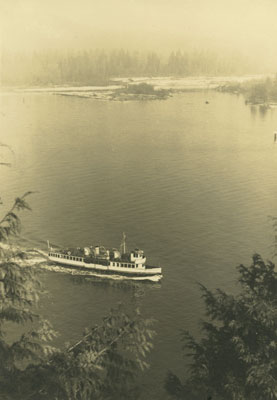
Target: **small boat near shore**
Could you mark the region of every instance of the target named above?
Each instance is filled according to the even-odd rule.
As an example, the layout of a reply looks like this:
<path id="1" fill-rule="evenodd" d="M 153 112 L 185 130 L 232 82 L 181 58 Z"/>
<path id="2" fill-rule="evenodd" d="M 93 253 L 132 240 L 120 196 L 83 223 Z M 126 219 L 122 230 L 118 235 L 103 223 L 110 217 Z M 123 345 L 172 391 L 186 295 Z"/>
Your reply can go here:
<path id="1" fill-rule="evenodd" d="M 71 248 L 59 250 L 51 248 L 48 241 L 48 256 L 49 260 L 57 264 L 74 269 L 77 275 L 79 271 L 82 276 L 87 272 L 92 272 L 100 276 L 111 277 L 111 278 L 118 277 L 129 279 L 159 281 L 162 277 L 162 268 L 155 266 L 146 265 L 146 258 L 142 249 L 136 249 L 130 252 L 127 251 L 125 234 L 123 234 L 123 238 L 120 247 L 120 251 L 115 248 L 111 249 L 107 249 L 103 246 L 93 246 L 81 248 Z"/>

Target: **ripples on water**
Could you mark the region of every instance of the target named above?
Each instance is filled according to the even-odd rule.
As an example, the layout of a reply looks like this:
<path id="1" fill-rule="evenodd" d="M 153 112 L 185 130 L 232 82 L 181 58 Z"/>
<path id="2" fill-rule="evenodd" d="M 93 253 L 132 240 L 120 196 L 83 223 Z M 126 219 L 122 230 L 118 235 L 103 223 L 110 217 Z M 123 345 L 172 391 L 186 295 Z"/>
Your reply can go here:
<path id="1" fill-rule="evenodd" d="M 1 195 L 6 204 L 16 196 L 28 190 L 38 191 L 30 200 L 34 212 L 24 215 L 25 236 L 35 245 L 42 247 L 46 239 L 61 245 L 76 245 L 101 244 L 118 247 L 123 230 L 127 233 L 129 247 L 139 246 L 144 249 L 151 263 L 160 262 L 164 273 L 162 285 L 143 285 L 144 295 L 136 299 L 132 287 L 80 280 L 70 276 L 44 272 L 43 279 L 50 295 L 42 301 L 42 311 L 61 333 L 60 342 L 75 340 L 86 326 L 98 322 L 115 302 L 122 301 L 128 305 L 138 301 L 144 314 L 155 317 L 157 334 L 154 350 L 150 357 L 152 367 L 145 380 L 145 398 L 162 397 L 162 381 L 168 368 L 179 372 L 183 362 L 180 355 L 179 328 L 186 328 L 197 334 L 199 328 L 198 321 L 202 314 L 202 304 L 196 282 L 200 281 L 210 288 L 222 287 L 227 290 L 234 290 L 236 276 L 235 265 L 248 261 L 255 250 L 270 259 L 270 246 L 273 236 L 267 215 L 276 215 L 276 189 L 277 145 L 273 145 L 273 132 L 277 127 L 277 112 L 271 109 L 264 115 L 245 106 L 241 97 L 213 92 L 177 94 L 166 101 L 138 102 L 104 102 L 39 94 L 11 94 L 1 96 L 1 141 L 12 145 L 15 155 L 12 169 L 1 170 Z"/>

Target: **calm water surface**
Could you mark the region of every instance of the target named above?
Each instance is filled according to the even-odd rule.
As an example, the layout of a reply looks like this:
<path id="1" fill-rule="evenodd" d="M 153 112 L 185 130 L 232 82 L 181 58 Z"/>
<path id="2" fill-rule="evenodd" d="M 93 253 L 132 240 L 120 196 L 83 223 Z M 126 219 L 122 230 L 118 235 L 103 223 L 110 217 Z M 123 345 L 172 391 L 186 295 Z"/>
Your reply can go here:
<path id="1" fill-rule="evenodd" d="M 123 230 L 127 235 L 129 248 L 142 247 L 151 263 L 161 263 L 165 277 L 160 284 L 138 284 L 135 294 L 132 285 L 80 280 L 68 275 L 46 272 L 42 274 L 49 295 L 43 298 L 41 308 L 43 313 L 61 333 L 57 344 L 78 339 L 84 328 L 98 322 L 116 302 L 121 301 L 129 306 L 140 305 L 143 315 L 156 318 L 155 347 L 150 357 L 151 368 L 143 377 L 144 399 L 167 398 L 161 386 L 168 368 L 181 374 L 184 363 L 180 353 L 179 329 L 188 329 L 195 334 L 199 334 L 199 320 L 204 314 L 197 281 L 212 289 L 218 287 L 231 291 L 236 290 L 236 265 L 249 262 L 254 251 L 261 253 L 265 258 L 270 258 L 273 235 L 267 215 L 277 215 L 276 193 L 277 145 L 273 145 L 273 132 L 277 127 L 277 110 L 269 110 L 265 113 L 245 105 L 241 97 L 213 92 L 178 94 L 165 101 L 139 102 L 108 102 L 41 94 L 1 94 L 0 141 L 12 145 L 14 156 L 3 148 L 2 153 L 14 163 L 11 169 L 1 169 L 1 196 L 7 205 L 16 196 L 28 190 L 38 191 L 29 199 L 34 211 L 24 215 L 24 236 L 36 246 L 45 247 L 45 239 L 63 246 L 98 244 L 114 247 L 119 245 Z"/>

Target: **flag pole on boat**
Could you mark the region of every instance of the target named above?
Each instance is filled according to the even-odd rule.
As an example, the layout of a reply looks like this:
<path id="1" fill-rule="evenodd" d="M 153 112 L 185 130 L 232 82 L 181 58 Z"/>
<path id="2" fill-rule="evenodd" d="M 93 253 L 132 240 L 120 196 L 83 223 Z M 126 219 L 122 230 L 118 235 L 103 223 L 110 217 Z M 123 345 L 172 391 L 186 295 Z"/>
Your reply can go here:
<path id="1" fill-rule="evenodd" d="M 126 252 L 126 236 L 124 232 L 123 231 L 123 236 L 121 244 L 120 248 L 121 247 L 122 254 L 125 254 Z"/>

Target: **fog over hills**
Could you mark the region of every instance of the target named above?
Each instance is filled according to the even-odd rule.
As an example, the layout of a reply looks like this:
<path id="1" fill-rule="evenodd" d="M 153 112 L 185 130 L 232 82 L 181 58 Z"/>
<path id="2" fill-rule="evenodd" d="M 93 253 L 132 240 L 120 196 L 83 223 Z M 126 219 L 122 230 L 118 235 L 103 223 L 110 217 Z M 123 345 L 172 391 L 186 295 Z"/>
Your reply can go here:
<path id="1" fill-rule="evenodd" d="M 78 53 L 102 50 L 107 54 L 122 49 L 130 53 L 138 52 L 144 54 L 155 52 L 160 57 L 168 58 L 172 52 L 180 51 L 190 54 L 197 52 L 206 52 L 211 57 L 219 58 L 221 63 L 229 64 L 235 61 L 237 65 L 234 72 L 274 72 L 277 70 L 277 26 L 275 19 L 277 12 L 277 2 L 273 0 L 209 0 L 174 0 L 170 1 L 160 0 L 48 0 L 10 0 L 9 2 L 1 0 L 1 54 L 22 54 L 26 55 L 55 53 L 58 60 L 64 59 L 64 53 L 73 57 Z M 2 56 L 2 66 L 8 59 Z M 227 68 L 226 73 L 232 73 L 232 68 Z M 220 72 L 221 68 L 216 68 L 214 72 Z M 212 69 L 206 73 L 214 73 Z M 243 66 L 240 71 L 238 65 Z"/>

